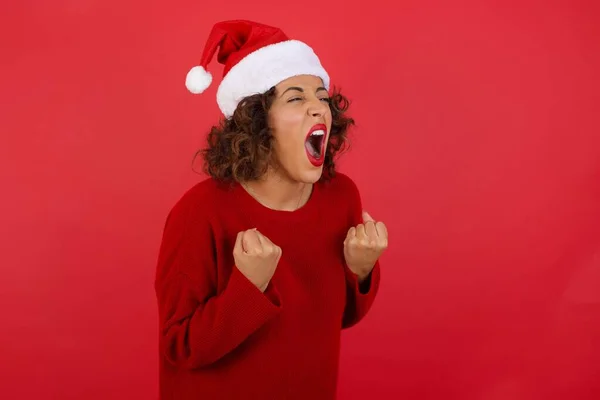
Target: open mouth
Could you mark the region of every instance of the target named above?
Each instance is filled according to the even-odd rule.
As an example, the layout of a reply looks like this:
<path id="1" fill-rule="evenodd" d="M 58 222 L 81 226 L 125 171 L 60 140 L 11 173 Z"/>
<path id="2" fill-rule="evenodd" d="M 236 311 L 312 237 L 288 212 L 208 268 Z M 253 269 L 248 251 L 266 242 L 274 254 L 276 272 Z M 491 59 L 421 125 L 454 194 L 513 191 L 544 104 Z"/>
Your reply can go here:
<path id="1" fill-rule="evenodd" d="M 326 125 L 320 124 L 312 127 L 307 136 L 305 143 L 305 148 L 309 159 L 312 164 L 316 166 L 323 165 L 325 144 L 326 132 Z"/>

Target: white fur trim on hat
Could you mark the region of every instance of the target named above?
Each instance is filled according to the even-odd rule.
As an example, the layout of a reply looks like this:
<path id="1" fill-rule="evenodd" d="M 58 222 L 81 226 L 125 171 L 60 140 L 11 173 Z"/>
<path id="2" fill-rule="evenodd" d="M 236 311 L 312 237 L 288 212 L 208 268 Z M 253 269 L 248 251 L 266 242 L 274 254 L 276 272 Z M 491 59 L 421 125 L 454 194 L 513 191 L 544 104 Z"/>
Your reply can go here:
<path id="1" fill-rule="evenodd" d="M 230 69 L 221 82 L 217 92 L 217 102 L 222 112 L 226 117 L 230 117 L 234 112 L 239 102 L 246 96 L 265 92 L 275 85 L 288 78 L 300 75 L 312 75 L 320 77 L 323 81 L 324 87 L 329 90 L 330 79 L 328 74 L 321 64 L 319 59 L 311 48 L 305 43 L 295 40 L 290 40 L 263 47 L 249 54 Z"/>

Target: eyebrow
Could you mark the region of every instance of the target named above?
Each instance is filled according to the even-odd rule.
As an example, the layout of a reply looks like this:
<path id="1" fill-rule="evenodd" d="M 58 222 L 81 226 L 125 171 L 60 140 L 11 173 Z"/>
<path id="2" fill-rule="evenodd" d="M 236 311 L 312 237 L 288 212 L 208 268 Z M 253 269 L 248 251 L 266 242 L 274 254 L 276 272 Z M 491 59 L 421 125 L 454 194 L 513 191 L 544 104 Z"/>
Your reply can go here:
<path id="1" fill-rule="evenodd" d="M 285 93 L 289 91 L 294 90 L 301 92 L 305 92 L 304 91 L 301 87 L 297 87 L 293 86 L 288 88 L 282 93 L 282 94 L 280 97 L 284 95 Z M 327 91 L 327 89 L 323 87 L 318 87 L 320 88 L 317 88 L 316 92 L 323 91 Z"/>

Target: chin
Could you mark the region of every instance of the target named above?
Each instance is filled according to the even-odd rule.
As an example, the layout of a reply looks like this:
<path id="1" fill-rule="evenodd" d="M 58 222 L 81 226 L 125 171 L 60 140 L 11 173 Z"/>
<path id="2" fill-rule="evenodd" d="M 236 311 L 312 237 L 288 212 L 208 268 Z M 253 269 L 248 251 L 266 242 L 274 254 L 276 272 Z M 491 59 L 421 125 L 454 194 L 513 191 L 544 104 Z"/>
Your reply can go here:
<path id="1" fill-rule="evenodd" d="M 324 169 L 324 157 L 321 159 L 313 157 L 312 158 L 307 154 L 295 159 L 293 163 L 281 165 L 285 171 L 288 178 L 294 181 L 309 184 L 317 183 L 321 179 Z"/>
<path id="2" fill-rule="evenodd" d="M 323 167 L 315 167 L 311 165 L 309 169 L 302 171 L 299 177 L 299 180 L 304 183 L 315 183 L 319 181 L 320 180 L 323 173 Z"/>

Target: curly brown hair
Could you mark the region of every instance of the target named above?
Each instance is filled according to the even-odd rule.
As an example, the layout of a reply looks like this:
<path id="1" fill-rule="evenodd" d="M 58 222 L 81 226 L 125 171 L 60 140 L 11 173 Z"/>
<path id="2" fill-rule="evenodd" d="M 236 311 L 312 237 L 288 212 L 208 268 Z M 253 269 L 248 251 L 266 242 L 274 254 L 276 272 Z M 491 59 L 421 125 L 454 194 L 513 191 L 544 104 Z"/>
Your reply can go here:
<path id="1" fill-rule="evenodd" d="M 245 98 L 239 104 L 231 118 L 221 119 L 219 125 L 212 127 L 207 136 L 207 147 L 198 151 L 193 158 L 201 155 L 203 159 L 203 172 L 220 182 L 247 182 L 261 177 L 267 170 L 269 163 L 273 161 L 272 143 L 273 139 L 268 123 L 268 112 L 276 95 L 274 86 L 265 93 L 253 95 Z M 332 178 L 335 174 L 335 158 L 349 148 L 348 129 L 355 124 L 354 120 L 346 114 L 350 104 L 349 100 L 338 90 L 334 88 L 328 102 L 332 113 L 332 125 L 324 161 L 323 173 L 321 179 L 326 180 Z"/>

